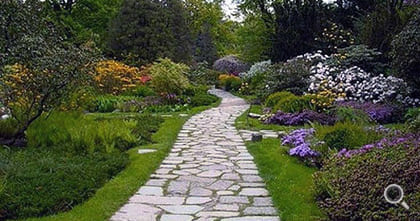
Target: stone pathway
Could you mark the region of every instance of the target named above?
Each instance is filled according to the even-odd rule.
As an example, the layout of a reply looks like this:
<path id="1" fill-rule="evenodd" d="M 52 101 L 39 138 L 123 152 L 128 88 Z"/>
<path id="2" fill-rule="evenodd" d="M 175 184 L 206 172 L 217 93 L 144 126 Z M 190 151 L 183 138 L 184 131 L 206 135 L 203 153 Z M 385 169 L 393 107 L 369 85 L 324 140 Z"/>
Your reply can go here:
<path id="1" fill-rule="evenodd" d="M 149 181 L 110 219 L 114 221 L 155 220 L 175 221 L 206 220 L 247 221 L 247 220 L 266 221 L 279 220 L 276 209 L 273 207 L 271 199 L 253 161 L 253 157 L 249 154 L 241 137 L 234 126 L 234 120 L 250 107 L 243 100 L 221 90 L 212 90 L 211 93 L 223 98 L 220 106 L 203 112 L 194 116 L 187 121 L 180 132 L 178 138 L 169 155 L 165 158 L 160 167 L 151 177 Z"/>

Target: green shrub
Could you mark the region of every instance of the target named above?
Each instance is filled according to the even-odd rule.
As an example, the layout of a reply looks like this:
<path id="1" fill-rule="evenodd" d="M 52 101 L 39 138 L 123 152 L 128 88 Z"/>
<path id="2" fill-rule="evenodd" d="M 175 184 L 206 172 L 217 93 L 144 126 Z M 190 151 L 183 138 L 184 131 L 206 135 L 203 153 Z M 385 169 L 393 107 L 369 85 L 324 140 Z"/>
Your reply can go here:
<path id="1" fill-rule="evenodd" d="M 205 85 L 200 85 L 192 86 L 193 85 L 189 86 L 186 90 L 184 94 L 186 96 L 194 96 L 198 94 L 207 94 L 207 92 L 209 89 L 209 87 Z"/>
<path id="2" fill-rule="evenodd" d="M 279 100 L 279 101 L 274 107 L 274 111 L 280 110 L 284 112 L 293 113 L 301 112 L 304 110 L 315 110 L 316 112 L 316 107 L 311 103 L 312 97 L 310 96 L 291 96 L 286 99 Z"/>
<path id="3" fill-rule="evenodd" d="M 94 109 L 90 111 L 95 111 L 103 113 L 111 112 L 115 110 L 116 108 L 116 106 L 119 101 L 119 100 L 117 97 L 113 96 L 99 96 L 101 97 L 97 97 L 95 102 L 96 104 Z"/>
<path id="4" fill-rule="evenodd" d="M 201 62 L 196 65 L 192 67 L 190 71 L 187 72 L 188 79 L 194 84 L 199 85 L 212 85 L 216 84 L 217 80 L 217 78 L 220 74 L 220 72 L 215 71 L 208 68 L 208 63 L 206 62 Z"/>
<path id="5" fill-rule="evenodd" d="M 348 149 L 352 149 L 360 147 L 363 145 L 371 143 L 379 138 L 371 132 L 369 135 L 367 130 L 366 130 L 364 125 L 352 123 L 353 122 L 339 122 L 332 126 L 326 126 L 316 125 L 316 133 L 315 135 L 319 140 L 323 140 L 327 148 L 338 150 L 338 151 L 344 148 Z"/>
<path id="6" fill-rule="evenodd" d="M 305 92 L 309 85 L 307 80 L 310 75 L 310 65 L 306 61 L 295 59 L 284 63 L 280 63 L 272 65 L 267 72 L 267 76 L 265 85 L 268 85 L 268 93 L 272 93 L 286 90 L 291 92 L 297 95 L 301 95 Z"/>
<path id="7" fill-rule="evenodd" d="M 127 95 L 131 96 L 142 97 L 152 96 L 156 96 L 156 94 L 150 87 L 143 85 L 137 87 L 127 94 Z"/>
<path id="8" fill-rule="evenodd" d="M 337 121 L 340 122 L 350 122 L 358 124 L 366 124 L 370 122 L 370 118 L 365 112 L 361 110 L 348 107 L 339 107 L 338 109 L 337 107 L 336 113 Z"/>
<path id="9" fill-rule="evenodd" d="M 15 119 L 11 118 L 9 118 L 2 120 L 1 118 L 0 121 L 0 139 L 3 138 L 7 139 L 12 137 L 17 131 L 17 127 L 18 123 Z"/>
<path id="10" fill-rule="evenodd" d="M 410 108 L 407 112 L 404 117 L 408 126 L 408 129 L 413 132 L 417 132 L 420 131 L 420 108 Z"/>
<path id="11" fill-rule="evenodd" d="M 234 75 L 231 75 L 223 74 L 219 76 L 219 81 L 218 86 L 222 88 L 227 91 L 238 91 L 241 86 L 242 82 L 240 78 Z"/>
<path id="12" fill-rule="evenodd" d="M 0 220 L 21 218 L 22 219 L 37 216 L 43 216 L 69 210 L 92 196 L 98 188 L 99 188 L 124 168 L 128 162 L 128 154 L 115 152 L 111 154 L 101 153 L 87 154 L 89 155 L 77 154 L 75 155 L 60 151 L 35 148 L 27 148 L 27 149 L 15 151 L 7 150 L 0 150 L 0 180 L 3 172 L 3 185 L 0 189 Z"/>
<path id="13" fill-rule="evenodd" d="M 218 100 L 218 98 L 216 96 L 208 94 L 198 94 L 192 97 L 191 98 L 191 105 L 196 107 L 197 106 L 205 106 L 210 105 Z"/>
<path id="14" fill-rule="evenodd" d="M 135 118 L 137 122 L 133 132 L 138 138 L 139 142 L 141 145 L 152 142 L 152 134 L 156 132 L 157 132 L 160 127 L 161 123 L 164 121 L 162 117 L 158 116 L 147 115 L 143 115 Z"/>
<path id="15" fill-rule="evenodd" d="M 159 93 L 172 94 L 182 94 L 190 84 L 188 79 L 185 74 L 189 71 L 189 67 L 184 64 L 172 62 L 170 59 L 160 59 L 152 65 L 149 70 L 152 78 L 151 83 L 155 91 Z"/>
<path id="16" fill-rule="evenodd" d="M 289 99 L 290 98 L 297 97 L 292 93 L 287 91 L 283 91 L 281 92 L 277 92 L 270 95 L 268 97 L 265 102 L 265 106 L 268 107 L 272 108 L 278 103 L 281 101 L 283 102 L 284 101 Z"/>
<path id="17" fill-rule="evenodd" d="M 419 217 L 419 212 L 416 208 L 420 208 L 419 179 L 418 175 L 420 158 L 420 150 L 416 145 L 410 146 L 401 145 L 382 149 L 375 149 L 367 153 L 350 157 L 352 158 L 339 157 L 334 157 L 327 162 L 319 172 L 314 175 L 314 180 L 317 197 L 320 206 L 326 213 L 330 220 L 412 220 L 409 218 Z M 410 210 L 405 209 L 399 205 L 394 205 L 385 201 L 383 196 L 384 190 L 387 186 L 394 183 L 400 185 L 404 190 L 404 200 L 410 205 Z"/>

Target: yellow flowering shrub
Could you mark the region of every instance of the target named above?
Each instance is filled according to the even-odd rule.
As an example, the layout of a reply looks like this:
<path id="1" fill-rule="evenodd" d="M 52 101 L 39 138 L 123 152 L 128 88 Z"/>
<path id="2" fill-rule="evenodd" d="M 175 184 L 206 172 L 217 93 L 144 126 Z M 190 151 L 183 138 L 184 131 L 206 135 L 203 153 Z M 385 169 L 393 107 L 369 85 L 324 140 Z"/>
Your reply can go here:
<path id="1" fill-rule="evenodd" d="M 26 108 L 33 103 L 38 103 L 41 98 L 41 90 L 40 85 L 38 85 L 35 79 L 36 77 L 35 73 L 26 68 L 23 65 L 17 64 L 10 66 L 5 67 L 5 73 L 0 79 L 1 84 L 0 85 L 0 96 L 4 105 L 11 109 L 16 111 L 21 110 Z M 41 73 L 46 76 L 50 73 L 46 72 Z"/>
<path id="2" fill-rule="evenodd" d="M 136 67 L 132 67 L 124 64 L 120 62 L 113 60 L 105 60 L 97 63 L 95 70 L 95 75 L 94 80 L 101 91 L 105 93 L 117 95 L 134 88 L 144 83 L 143 77 L 140 69 Z"/>
<path id="3" fill-rule="evenodd" d="M 242 82 L 240 78 L 234 75 L 224 74 L 223 74 L 219 76 L 219 87 L 221 87 L 228 91 L 238 91 L 240 88 L 242 84 Z"/>

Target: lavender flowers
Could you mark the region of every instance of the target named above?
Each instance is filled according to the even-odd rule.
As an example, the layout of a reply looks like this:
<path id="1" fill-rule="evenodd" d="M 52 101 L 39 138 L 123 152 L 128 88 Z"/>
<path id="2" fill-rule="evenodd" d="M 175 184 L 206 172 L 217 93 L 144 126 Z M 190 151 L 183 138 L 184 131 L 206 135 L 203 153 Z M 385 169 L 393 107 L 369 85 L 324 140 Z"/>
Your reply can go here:
<path id="1" fill-rule="evenodd" d="M 303 158 L 320 156 L 318 155 L 320 154 L 310 148 L 310 143 L 306 140 L 313 135 L 315 131 L 312 127 L 311 129 L 300 129 L 292 131 L 289 135 L 285 136 L 282 140 L 282 145 L 290 145 L 294 148 L 289 149 L 289 154 L 292 156 L 298 156 Z"/>
<path id="2" fill-rule="evenodd" d="M 391 137 L 386 137 L 377 142 L 373 144 L 368 144 L 363 146 L 359 149 L 355 150 L 351 150 L 343 149 L 337 154 L 337 156 L 342 157 L 350 157 L 354 155 L 366 153 L 366 152 L 370 151 L 375 148 L 380 149 L 398 146 L 398 145 L 413 146 L 417 147 L 420 146 L 420 134 L 415 134 L 410 133 L 402 135 Z"/>
<path id="3" fill-rule="evenodd" d="M 346 102 L 341 102 L 337 104 L 338 106 L 349 107 L 356 109 L 362 110 L 363 111 L 373 120 L 377 122 L 382 124 L 386 123 L 390 123 L 394 121 L 396 110 L 396 108 L 390 105 L 380 104 L 376 104 L 369 102 L 361 103 L 353 101 L 350 101 Z"/>
<path id="4" fill-rule="evenodd" d="M 313 111 L 307 110 L 302 111 L 304 112 L 296 113 L 285 113 L 281 111 L 277 112 L 275 115 L 268 119 L 265 123 L 271 124 L 288 125 L 286 126 L 295 125 L 304 125 L 305 123 L 316 122 L 317 122 L 324 125 L 330 125 L 334 123 L 335 119 L 334 118 L 322 113 L 318 113 Z"/>

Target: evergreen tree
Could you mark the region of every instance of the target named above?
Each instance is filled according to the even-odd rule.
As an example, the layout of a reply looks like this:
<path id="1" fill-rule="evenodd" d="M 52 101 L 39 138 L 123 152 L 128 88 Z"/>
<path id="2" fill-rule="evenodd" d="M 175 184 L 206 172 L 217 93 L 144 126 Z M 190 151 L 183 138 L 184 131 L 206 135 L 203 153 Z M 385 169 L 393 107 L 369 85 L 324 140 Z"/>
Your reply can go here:
<path id="1" fill-rule="evenodd" d="M 202 29 L 199 33 L 196 40 L 194 57 L 196 62 L 202 62 L 206 61 L 209 64 L 213 64 L 214 62 L 217 58 L 217 50 L 215 45 L 213 42 L 212 36 L 209 24 L 205 24 L 202 28 Z"/>
<path id="2" fill-rule="evenodd" d="M 187 13 L 185 8 L 181 0 L 166 0 L 167 13 L 168 17 L 168 22 L 170 29 L 170 37 L 172 38 L 170 42 L 171 44 L 171 48 L 173 56 L 172 55 L 172 60 L 176 62 L 181 62 L 188 63 L 191 61 L 192 47 L 191 48 L 192 43 L 191 32 L 189 27 L 187 23 Z"/>
<path id="3" fill-rule="evenodd" d="M 280 2 L 276 2 L 273 4 L 275 15 L 275 32 L 273 46 L 273 50 L 272 61 L 282 61 L 304 53 L 311 52 L 317 49 L 317 44 L 315 40 L 315 37 L 322 32 L 323 26 L 326 22 L 327 18 L 327 10 L 322 0 L 285 0 Z"/>
<path id="4" fill-rule="evenodd" d="M 152 62 L 161 57 L 167 57 L 177 61 L 188 62 L 191 56 L 190 49 L 190 35 L 188 27 L 185 20 L 185 10 L 180 0 L 169 0 L 165 1 L 151 0 L 125 0 L 119 13 L 112 23 L 109 36 L 108 43 L 109 53 L 118 59 L 123 60 L 131 64 L 141 65 Z"/>

